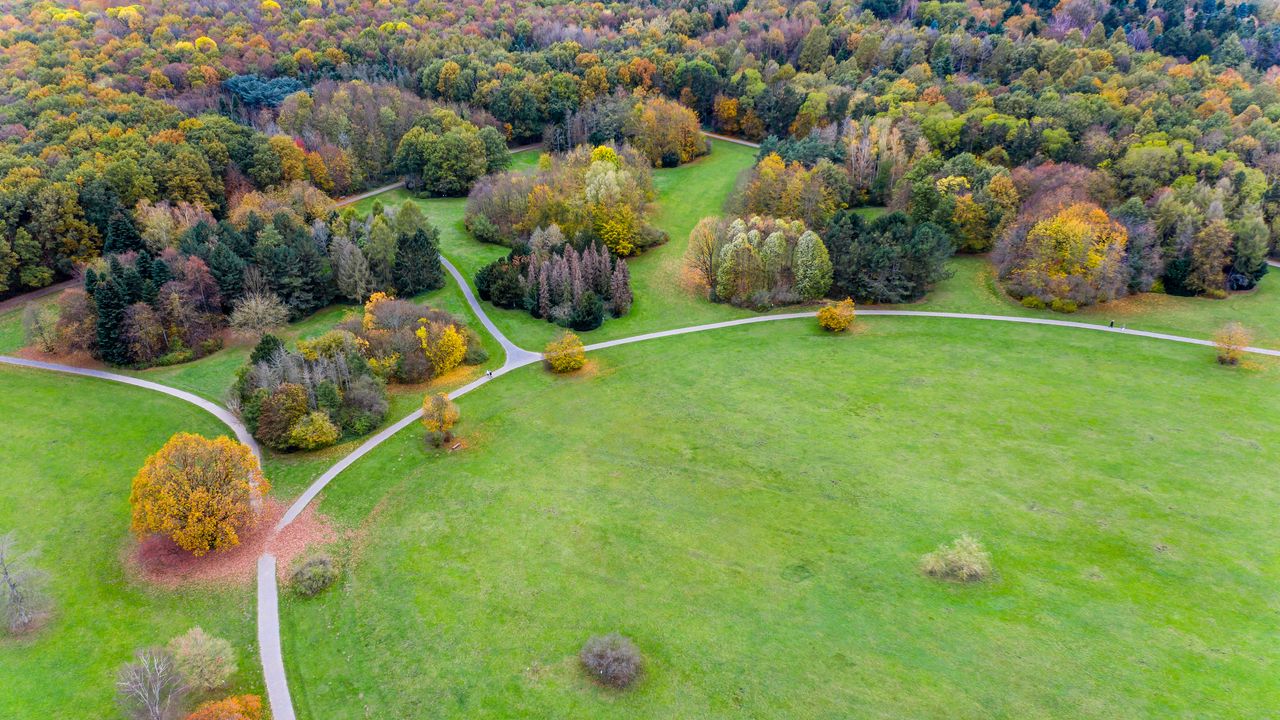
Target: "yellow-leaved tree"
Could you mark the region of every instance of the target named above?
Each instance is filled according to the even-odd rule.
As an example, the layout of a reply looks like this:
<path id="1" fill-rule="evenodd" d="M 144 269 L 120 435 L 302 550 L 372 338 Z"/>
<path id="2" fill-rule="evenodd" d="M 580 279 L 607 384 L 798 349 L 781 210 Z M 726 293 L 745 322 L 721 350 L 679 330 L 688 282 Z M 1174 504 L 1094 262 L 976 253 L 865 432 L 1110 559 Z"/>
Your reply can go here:
<path id="1" fill-rule="evenodd" d="M 452 429 L 459 417 L 459 410 L 446 394 L 438 393 L 424 397 L 422 422 L 428 432 L 428 439 L 434 446 L 439 447 L 453 439 Z"/>
<path id="2" fill-rule="evenodd" d="M 466 340 L 455 326 L 447 323 L 432 322 L 424 325 L 416 331 L 427 359 L 431 362 L 433 369 L 433 376 L 438 377 L 448 373 L 460 364 L 466 353 Z"/>
<path id="3" fill-rule="evenodd" d="M 193 433 L 177 433 L 159 451 L 149 457 L 133 480 L 130 501 L 132 509 L 132 530 L 139 535 L 158 533 L 170 538 L 180 547 L 196 556 L 233 547 L 239 543 L 241 531 L 254 522 L 260 510 L 261 499 L 269 487 L 250 448 L 228 437 L 209 439 Z"/>
<path id="4" fill-rule="evenodd" d="M 545 348 L 544 359 L 551 370 L 556 373 L 570 373 L 582 368 L 585 364 L 585 349 L 579 337 L 574 333 L 566 332 L 559 338 L 549 343 Z"/>

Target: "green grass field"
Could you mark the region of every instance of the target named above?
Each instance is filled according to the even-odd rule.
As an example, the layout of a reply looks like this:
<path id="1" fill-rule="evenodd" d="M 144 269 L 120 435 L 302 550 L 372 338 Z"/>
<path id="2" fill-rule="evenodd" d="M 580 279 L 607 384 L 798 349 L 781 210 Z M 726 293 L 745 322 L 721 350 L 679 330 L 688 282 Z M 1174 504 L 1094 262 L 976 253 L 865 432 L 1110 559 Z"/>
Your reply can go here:
<path id="1" fill-rule="evenodd" d="M 285 601 L 285 657 L 301 717 L 935 717 L 962 718 L 1264 717 L 1274 708 L 1280 652 L 1274 641 L 1275 516 L 1280 509 L 1274 419 L 1280 415 L 1274 362 L 1250 369 L 1221 369 L 1209 349 L 1067 329 L 911 318 L 872 318 L 852 336 L 822 336 L 810 321 L 775 322 L 605 350 L 584 377 L 558 378 L 529 367 L 460 400 L 467 451 L 449 456 L 425 451 L 420 430 L 402 432 L 331 485 L 320 509 L 361 532 L 341 588 L 313 601 Z M 582 679 L 574 656 L 586 636 L 613 631 L 630 634 L 646 654 L 646 676 L 627 694 L 601 690 Z M 937 583 L 916 571 L 920 555 L 964 532 L 978 535 L 993 553 L 998 579 L 979 587 Z"/>
<path id="2" fill-rule="evenodd" d="M 127 576 L 122 563 L 128 540 L 130 482 L 138 467 L 176 431 L 193 431 L 209 436 L 227 434 L 225 427 L 209 414 L 182 401 L 114 383 L 4 366 L 0 371 L 0 417 L 6 418 L 0 445 L 0 532 L 16 531 L 23 547 L 40 549 L 37 565 L 48 574 L 54 612 L 46 627 L 29 638 L 0 640 L 0 718 L 116 719 L 114 692 L 115 672 L 139 648 L 162 644 L 196 624 L 233 642 L 241 667 L 233 686 L 243 692 L 261 692 L 254 627 L 252 588 L 168 592 L 138 584 Z"/>

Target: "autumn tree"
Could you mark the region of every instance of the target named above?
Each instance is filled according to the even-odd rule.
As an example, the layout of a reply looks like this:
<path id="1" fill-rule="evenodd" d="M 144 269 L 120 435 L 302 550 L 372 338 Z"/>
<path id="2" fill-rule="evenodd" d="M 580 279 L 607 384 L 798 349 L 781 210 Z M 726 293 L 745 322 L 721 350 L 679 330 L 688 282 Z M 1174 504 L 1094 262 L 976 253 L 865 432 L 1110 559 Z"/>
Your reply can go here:
<path id="1" fill-rule="evenodd" d="M 424 352 L 431 366 L 433 376 L 438 377 L 450 372 L 462 362 L 466 352 L 466 341 L 453 324 L 440 322 L 433 322 L 419 328 L 416 332 Z"/>
<path id="2" fill-rule="evenodd" d="M 428 433 L 428 440 L 436 447 L 440 447 L 453 439 L 452 429 L 459 417 L 459 411 L 457 407 L 444 392 L 424 397 L 422 412 L 422 422 Z"/>
<path id="3" fill-rule="evenodd" d="M 1069 311 L 1080 305 L 1112 300 L 1123 292 L 1127 281 L 1124 253 L 1127 240 L 1127 230 L 1095 205 L 1077 202 L 1025 229 L 1012 231 L 996 252 L 1000 275 L 1011 294 L 1021 299 L 1030 297 L 1061 310 Z"/>
<path id="4" fill-rule="evenodd" d="M 190 691 L 171 655 L 160 649 L 145 649 L 137 652 L 133 661 L 124 665 L 118 673 L 116 684 L 117 701 L 125 715 L 133 720 L 176 720 L 179 716 Z"/>
<path id="5" fill-rule="evenodd" d="M 1232 322 L 1220 329 L 1214 336 L 1214 343 L 1217 350 L 1217 359 L 1220 364 L 1233 366 L 1239 364 L 1245 350 L 1252 340 L 1251 334 L 1244 326 L 1237 322 Z"/>
<path id="6" fill-rule="evenodd" d="M 157 452 L 149 457 L 133 481 L 130 503 L 132 508 L 132 530 L 139 535 L 158 533 L 172 539 L 177 545 L 196 556 L 233 547 L 239 543 L 241 533 L 255 521 L 268 484 L 250 447 L 224 436 L 211 440 L 192 433 L 177 433 Z"/>
<path id="7" fill-rule="evenodd" d="M 573 333 L 566 332 L 560 337 L 548 343 L 544 351 L 544 360 L 552 372 L 559 374 L 574 372 L 582 368 L 586 361 L 584 346 L 579 337 Z"/>

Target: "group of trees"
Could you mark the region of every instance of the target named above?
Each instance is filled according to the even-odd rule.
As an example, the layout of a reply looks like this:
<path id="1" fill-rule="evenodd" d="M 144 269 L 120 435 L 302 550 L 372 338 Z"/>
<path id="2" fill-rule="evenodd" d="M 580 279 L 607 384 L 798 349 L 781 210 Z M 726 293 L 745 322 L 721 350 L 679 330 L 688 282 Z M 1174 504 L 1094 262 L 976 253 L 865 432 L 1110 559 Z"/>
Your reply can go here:
<path id="1" fill-rule="evenodd" d="M 449 313 L 430 306 L 392 298 L 384 293 L 374 293 L 365 304 L 363 315 L 350 317 L 339 324 L 338 330 L 348 332 L 355 338 L 359 351 L 375 374 L 389 383 L 418 384 L 446 374 L 461 364 L 473 366 L 482 364 L 489 358 L 477 333 Z"/>
<path id="2" fill-rule="evenodd" d="M 557 226 L 566 238 L 582 248 L 598 242 L 618 256 L 628 256 L 665 241 L 666 235 L 646 221 L 650 204 L 655 197 L 649 162 L 641 152 L 630 146 L 599 145 L 593 148 L 582 146 L 564 154 L 545 155 L 537 173 L 508 172 L 488 177 L 476 184 L 467 200 L 466 223 L 469 230 L 480 240 L 514 247 L 526 242 L 535 229 Z"/>
<path id="3" fill-rule="evenodd" d="M 493 127 L 478 128 L 446 108 L 438 108 L 419 119 L 400 140 L 395 153 L 395 168 L 405 179 L 407 188 L 421 191 L 433 196 L 464 196 L 480 176 L 502 171 L 511 165 L 505 137 Z"/>
<path id="4" fill-rule="evenodd" d="M 228 641 L 209 634 L 199 627 L 193 627 L 188 632 L 174 638 L 164 647 L 145 648 L 136 652 L 133 660 L 123 665 L 117 673 L 116 693 L 119 706 L 126 717 L 135 720 L 259 720 L 263 717 L 262 699 L 255 695 L 232 695 L 213 700 L 226 689 L 237 669 L 234 649 Z"/>
<path id="5" fill-rule="evenodd" d="M 824 296 L 830 288 L 833 280 L 833 266 L 828 250 L 821 237 L 798 220 L 752 216 L 748 218 L 704 218 L 691 233 L 685 264 L 695 281 L 706 290 L 709 299 L 757 309 L 815 300 Z"/>
<path id="6" fill-rule="evenodd" d="M 629 311 L 633 300 L 628 264 L 594 241 L 580 249 L 566 239 L 559 227 L 554 224 L 545 229 L 538 228 L 532 234 L 527 245 L 521 245 L 506 257 L 482 268 L 474 279 L 480 298 L 493 302 L 497 307 L 524 309 L 535 317 L 580 331 L 596 330 L 607 316 L 620 317 Z"/>
<path id="7" fill-rule="evenodd" d="M 313 196 L 304 186 L 294 185 L 276 192 L 247 194 L 226 220 L 216 222 L 206 213 L 179 206 L 143 203 L 133 215 L 117 218 L 107 258 L 95 260 L 86 266 L 84 291 L 67 291 L 60 297 L 56 314 L 40 308 L 29 309 L 26 325 L 29 341 L 49 352 L 88 352 L 113 365 L 142 365 L 181 363 L 221 347 L 221 333 L 227 327 L 255 336 L 320 309 L 339 297 L 361 303 L 376 291 L 414 295 L 444 285 L 436 232 L 413 202 L 391 210 L 381 208 L 361 219 L 352 212 L 336 213 L 327 198 Z"/>
<path id="8" fill-rule="evenodd" d="M 581 145 L 629 144 L 637 148 L 654 167 L 676 167 L 710 151 L 710 144 L 701 132 L 697 113 L 685 106 L 656 94 L 629 94 L 619 89 L 613 94 L 597 98 L 558 122 L 548 125 L 543 134 L 544 143 L 552 151 L 565 152 Z"/>
<path id="9" fill-rule="evenodd" d="M 247 365 L 238 371 L 230 396 L 231 404 L 257 439 L 266 446 L 279 451 L 310 450 L 331 445 L 344 436 L 354 437 L 366 434 L 379 425 L 387 412 L 388 405 L 384 382 L 374 375 L 361 353 L 356 338 L 345 331 L 332 331 L 314 339 L 299 341 L 297 350 L 288 350 L 280 340 L 270 335 L 264 336 L 254 350 Z"/>

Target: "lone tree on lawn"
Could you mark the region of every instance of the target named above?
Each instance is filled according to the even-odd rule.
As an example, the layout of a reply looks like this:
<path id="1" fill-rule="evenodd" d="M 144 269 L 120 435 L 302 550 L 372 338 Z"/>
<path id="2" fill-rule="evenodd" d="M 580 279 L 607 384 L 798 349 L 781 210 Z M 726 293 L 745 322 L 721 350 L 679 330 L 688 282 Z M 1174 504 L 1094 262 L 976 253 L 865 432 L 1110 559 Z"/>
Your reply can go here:
<path id="1" fill-rule="evenodd" d="M 428 431 L 428 440 L 436 447 L 440 447 L 453 439 L 452 429 L 459 417 L 459 411 L 456 405 L 443 392 L 424 397 L 422 422 Z"/>
<path id="2" fill-rule="evenodd" d="M 269 487 L 249 447 L 225 436 L 211 440 L 192 433 L 177 433 L 157 453 L 149 457 L 133 481 L 130 501 L 132 508 L 132 530 L 138 534 L 159 533 L 171 538 L 176 544 L 198 557 L 208 552 L 227 549 L 238 544 L 240 531 L 252 523 L 259 511 L 262 497 Z"/>
<path id="3" fill-rule="evenodd" d="M 0 537 L 0 608 L 6 629 L 10 634 L 17 635 L 31 628 L 39 616 L 43 606 L 43 601 L 38 586 L 44 575 L 30 566 L 31 554 L 18 551 L 15 533 L 9 533 Z"/>

